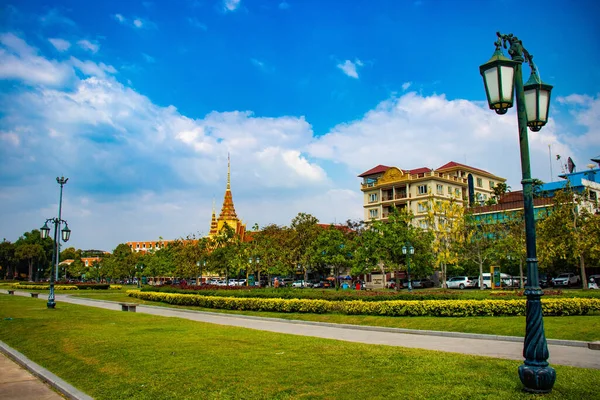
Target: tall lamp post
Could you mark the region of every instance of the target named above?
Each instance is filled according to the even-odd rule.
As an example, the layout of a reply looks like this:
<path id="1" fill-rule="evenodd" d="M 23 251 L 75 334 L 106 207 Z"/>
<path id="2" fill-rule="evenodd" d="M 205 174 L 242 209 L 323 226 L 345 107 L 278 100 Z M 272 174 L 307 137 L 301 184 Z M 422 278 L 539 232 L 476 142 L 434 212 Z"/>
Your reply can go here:
<path id="1" fill-rule="evenodd" d="M 414 248 L 409 241 L 407 244 L 403 245 L 402 249 L 402 253 L 407 256 L 406 257 L 407 262 L 408 284 L 408 291 L 411 292 L 412 290 L 412 284 L 410 276 L 410 257 L 415 254 L 414 253 Z"/>
<path id="2" fill-rule="evenodd" d="M 60 229 L 61 223 L 65 223 L 65 227 L 61 230 L 62 241 L 66 242 L 69 240 L 71 231 L 68 227 L 67 221 L 61 219 L 62 198 L 63 186 L 67 183 L 68 178 L 61 177 L 56 179 L 60 187 L 59 213 L 57 218 L 52 218 L 46 219 L 44 226 L 40 230 L 42 239 L 46 239 L 49 235 L 50 228 L 48 226 L 48 222 L 54 223 L 53 250 L 52 260 L 56 275 L 56 280 L 58 280 L 58 276 L 60 243 L 58 236 L 58 232 Z M 47 304 L 48 308 L 54 309 L 56 304 L 55 299 L 54 289 L 55 275 L 53 270 L 50 270 L 50 291 Z"/>
<path id="3" fill-rule="evenodd" d="M 203 268 L 204 270 L 206 266 L 206 262 L 205 260 L 203 261 L 197 261 L 196 264 L 198 268 L 200 273 L 197 281 L 197 285 L 200 286 L 202 283 L 202 274 Z"/>
<path id="4" fill-rule="evenodd" d="M 140 288 L 141 288 L 141 282 L 143 271 L 143 270 L 145 267 L 145 265 L 143 264 L 136 264 L 135 268 L 136 270 L 137 283 L 137 287 Z"/>
<path id="5" fill-rule="evenodd" d="M 556 379 L 556 373 L 547 361 L 549 354 L 544 330 L 541 299 L 543 292 L 539 286 L 536 246 L 536 238 L 533 203 L 533 189 L 530 165 L 527 126 L 535 133 L 547 123 L 552 86 L 543 83 L 540 79 L 532 56 L 523 46 L 522 41 L 512 34 L 504 35 L 497 32 L 498 39 L 495 43 L 496 49 L 491 59 L 479 68 L 484 81 L 489 107 L 501 115 L 506 113 L 513 104 L 513 96 L 516 91 L 517 112 L 522 173 L 526 238 L 527 272 L 527 283 L 525 293 L 527 297 L 526 308 L 526 329 L 523 353 L 525 361 L 519 368 L 519 376 L 526 391 L 537 393 L 547 393 L 551 391 Z M 527 62 L 531 69 L 531 76 L 524 86 L 522 75 L 522 62 Z M 510 60 L 504 56 L 501 47 L 506 48 L 508 43 Z"/>
<path id="6" fill-rule="evenodd" d="M 257 272 L 254 285 L 256 285 L 256 282 L 258 282 L 260 286 L 260 279 L 259 268 L 260 258 L 259 256 L 249 257 L 250 270 L 252 267 L 253 260 L 255 265 L 254 270 Z M 249 281 L 248 276 L 247 274 L 246 285 L 249 286 Z"/>

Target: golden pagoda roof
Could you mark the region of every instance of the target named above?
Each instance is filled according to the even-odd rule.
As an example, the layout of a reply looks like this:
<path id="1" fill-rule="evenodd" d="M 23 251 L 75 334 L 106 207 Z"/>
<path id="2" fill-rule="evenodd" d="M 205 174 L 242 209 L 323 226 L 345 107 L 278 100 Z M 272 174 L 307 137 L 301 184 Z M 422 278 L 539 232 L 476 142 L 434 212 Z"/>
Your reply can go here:
<path id="1" fill-rule="evenodd" d="M 222 208 L 218 220 L 237 220 L 237 215 L 234 207 L 230 185 L 230 159 L 228 154 L 228 165 L 227 180 L 227 184 Z"/>

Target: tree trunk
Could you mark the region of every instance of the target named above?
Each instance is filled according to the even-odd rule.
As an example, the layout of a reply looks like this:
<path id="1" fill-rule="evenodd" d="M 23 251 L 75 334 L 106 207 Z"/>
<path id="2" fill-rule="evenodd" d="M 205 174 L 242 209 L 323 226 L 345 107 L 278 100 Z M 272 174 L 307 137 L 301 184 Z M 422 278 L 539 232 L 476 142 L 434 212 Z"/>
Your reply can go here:
<path id="1" fill-rule="evenodd" d="M 31 282 L 33 279 L 33 259 L 29 259 L 28 261 L 29 269 L 28 280 Z"/>
<path id="2" fill-rule="evenodd" d="M 443 289 L 447 289 L 447 285 L 446 283 L 447 279 L 446 274 L 446 264 L 444 263 L 441 264 L 442 280 L 442 287 Z"/>
<path id="3" fill-rule="evenodd" d="M 586 290 L 588 289 L 586 272 L 585 271 L 585 266 L 584 257 L 582 253 L 580 256 L 580 266 L 582 283 L 582 287 L 585 291 Z"/>
<path id="4" fill-rule="evenodd" d="M 519 264 L 520 282 L 520 289 L 523 289 L 524 287 L 524 283 L 523 266 L 523 259 L 521 258 L 519 258 Z"/>
<path id="5" fill-rule="evenodd" d="M 479 264 L 479 270 L 480 274 L 479 277 L 479 282 L 480 290 L 484 290 L 483 275 L 483 263 L 480 259 Z M 490 275 L 490 282 L 491 284 L 491 279 L 493 279 Z"/>

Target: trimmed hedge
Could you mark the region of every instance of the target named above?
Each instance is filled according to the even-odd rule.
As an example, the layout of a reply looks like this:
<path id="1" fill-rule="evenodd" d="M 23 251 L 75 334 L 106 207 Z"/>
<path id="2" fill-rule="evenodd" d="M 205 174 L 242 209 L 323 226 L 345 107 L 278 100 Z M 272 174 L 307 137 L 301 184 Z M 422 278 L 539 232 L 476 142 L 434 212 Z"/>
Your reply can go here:
<path id="1" fill-rule="evenodd" d="M 49 284 L 39 285 L 41 284 L 31 285 L 18 284 L 14 284 L 10 287 L 16 289 L 40 290 L 49 290 L 50 286 Z M 54 288 L 56 290 L 76 290 L 80 289 L 76 286 L 72 285 L 55 285 Z"/>
<path id="2" fill-rule="evenodd" d="M 108 284 L 84 283 L 78 284 L 55 284 L 54 287 L 57 290 L 77 290 L 96 289 L 103 290 L 108 289 L 112 286 Z M 48 283 L 35 283 L 31 282 L 26 284 L 16 283 L 11 285 L 12 288 L 19 289 L 27 289 L 48 290 L 50 286 Z M 120 286 L 115 287 L 115 289 L 119 289 L 122 287 Z"/>
<path id="3" fill-rule="evenodd" d="M 471 316 L 512 316 L 525 315 L 526 309 L 526 300 L 424 300 L 419 302 L 401 300 L 373 302 L 355 301 L 331 301 L 327 300 L 242 298 L 154 292 L 130 290 L 126 294 L 143 300 L 164 302 L 170 304 L 234 310 L 313 313 L 337 312 L 350 315 L 414 316 L 466 317 Z M 560 316 L 565 315 L 584 315 L 591 311 L 600 311 L 600 299 L 593 299 L 565 298 L 563 299 L 542 299 L 542 306 L 544 315 Z"/>

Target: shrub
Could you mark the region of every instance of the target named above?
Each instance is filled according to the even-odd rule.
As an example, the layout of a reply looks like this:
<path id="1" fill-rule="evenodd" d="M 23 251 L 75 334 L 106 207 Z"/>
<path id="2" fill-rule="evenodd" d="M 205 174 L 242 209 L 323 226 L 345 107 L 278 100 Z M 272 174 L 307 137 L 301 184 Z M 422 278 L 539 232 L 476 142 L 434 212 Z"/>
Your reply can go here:
<path id="1" fill-rule="evenodd" d="M 37 284 L 33 285 L 21 284 L 14 284 L 10 287 L 17 289 L 40 290 L 49 290 L 50 286 L 49 284 Z M 78 290 L 77 286 L 71 285 L 56 285 L 54 286 L 55 290 Z"/>
<path id="2" fill-rule="evenodd" d="M 171 304 L 203 307 L 208 308 L 255 311 L 317 313 L 336 312 L 353 315 L 414 316 L 464 317 L 469 316 L 508 316 L 525 315 L 526 309 L 526 299 L 504 300 L 436 300 L 410 301 L 402 300 L 371 302 L 358 300 L 346 301 L 336 301 L 308 299 L 287 299 L 273 298 L 269 299 L 255 298 L 244 298 L 156 292 L 131 290 L 127 294 L 144 300 L 165 302 Z M 545 315 L 584 315 L 591 311 L 600 311 L 600 299 L 546 299 L 542 300 L 542 307 Z"/>

